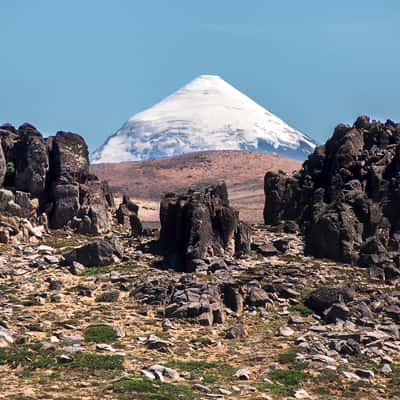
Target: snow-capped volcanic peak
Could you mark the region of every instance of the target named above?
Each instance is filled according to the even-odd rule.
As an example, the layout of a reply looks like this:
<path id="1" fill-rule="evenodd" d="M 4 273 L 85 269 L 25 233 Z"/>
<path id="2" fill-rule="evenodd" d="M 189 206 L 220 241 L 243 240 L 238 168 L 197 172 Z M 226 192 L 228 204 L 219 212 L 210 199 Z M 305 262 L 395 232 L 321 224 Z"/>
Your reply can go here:
<path id="1" fill-rule="evenodd" d="M 92 162 L 99 163 L 142 160 L 204 150 L 247 150 L 276 152 L 298 158 L 305 158 L 315 147 L 314 141 L 302 133 L 292 128 L 280 119 L 216 75 L 202 75 L 154 106 L 133 116 L 92 155 Z"/>

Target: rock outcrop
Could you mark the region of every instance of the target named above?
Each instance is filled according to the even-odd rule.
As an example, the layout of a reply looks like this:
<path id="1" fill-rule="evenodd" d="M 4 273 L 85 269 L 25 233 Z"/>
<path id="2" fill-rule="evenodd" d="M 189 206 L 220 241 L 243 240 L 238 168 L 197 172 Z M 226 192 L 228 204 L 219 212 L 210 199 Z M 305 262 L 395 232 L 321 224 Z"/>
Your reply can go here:
<path id="1" fill-rule="evenodd" d="M 181 195 L 170 193 L 165 195 L 161 202 L 160 213 L 161 230 L 160 235 L 160 244 L 166 263 L 176 269 L 188 272 L 193 272 L 198 261 L 207 257 L 230 255 L 248 250 L 250 245 L 250 228 L 243 223 L 239 222 L 239 213 L 229 206 L 228 193 L 224 182 L 209 186 L 199 191 L 189 190 L 187 194 Z"/>
<path id="2" fill-rule="evenodd" d="M 0 125 L 0 213 L 2 218 L 0 226 L 4 230 L 12 231 L 4 219 L 23 218 L 33 225 L 48 221 L 50 228 L 61 228 L 69 225 L 78 232 L 88 234 L 98 234 L 110 231 L 112 222 L 110 210 L 114 205 L 112 196 L 107 184 L 99 181 L 97 177 L 89 173 L 89 162 L 87 145 L 81 136 L 68 132 L 59 132 L 53 137 L 44 138 L 38 130 L 32 125 L 26 123 L 16 129 L 10 124 Z M 19 232 L 15 225 L 13 233 Z M 14 221 L 14 225 L 21 223 Z"/>
<path id="3" fill-rule="evenodd" d="M 116 216 L 118 224 L 131 228 L 132 234 L 134 236 L 140 236 L 143 232 L 143 226 L 138 216 L 139 206 L 135 203 L 126 195 L 124 195 L 121 203 L 116 211 Z"/>
<path id="4" fill-rule="evenodd" d="M 265 177 L 265 192 L 266 200 L 264 212 L 265 224 L 277 224 L 284 220 L 294 220 L 301 226 L 305 236 L 305 246 L 306 252 L 320 258 L 325 257 L 344 262 L 378 269 L 388 278 L 399 273 L 400 261 L 400 125 L 389 120 L 385 123 L 374 121 L 365 116 L 360 116 L 353 126 L 341 124 L 337 126 L 332 136 L 324 145 L 317 147 L 304 163 L 301 171 L 291 176 L 281 173 L 267 173 Z"/>

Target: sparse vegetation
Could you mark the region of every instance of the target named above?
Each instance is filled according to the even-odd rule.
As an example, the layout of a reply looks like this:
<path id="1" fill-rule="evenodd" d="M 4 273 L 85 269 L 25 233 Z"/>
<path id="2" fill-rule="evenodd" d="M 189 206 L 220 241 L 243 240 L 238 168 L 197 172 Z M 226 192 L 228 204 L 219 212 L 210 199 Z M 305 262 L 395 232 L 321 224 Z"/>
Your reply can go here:
<path id="1" fill-rule="evenodd" d="M 157 383 L 144 378 L 134 378 L 130 379 L 124 379 L 114 383 L 112 389 L 115 393 L 136 396 L 133 398 L 140 400 L 193 400 L 199 398 L 198 394 L 192 389 L 189 386 L 181 384 Z"/>
<path id="2" fill-rule="evenodd" d="M 201 378 L 202 381 L 207 384 L 213 384 L 218 382 L 231 381 L 234 377 L 235 372 L 235 368 L 227 364 L 215 362 L 211 362 L 202 360 L 180 361 L 182 360 L 171 360 L 166 363 L 166 366 L 176 369 L 183 372 L 187 372 L 191 373 L 194 377 Z"/>
<path id="3" fill-rule="evenodd" d="M 88 342 L 103 343 L 110 343 L 114 342 L 117 338 L 117 334 L 114 328 L 108 325 L 94 325 L 87 327 L 84 333 L 85 340 Z"/>
<path id="4" fill-rule="evenodd" d="M 118 290 L 109 290 L 111 291 L 106 291 L 99 294 L 96 298 L 96 302 L 114 302 L 118 300 L 120 293 Z"/>
<path id="5" fill-rule="evenodd" d="M 306 364 L 296 363 L 292 367 L 281 369 L 273 370 L 269 372 L 268 377 L 272 382 L 260 382 L 256 385 L 259 390 L 265 392 L 269 392 L 275 395 L 284 396 L 292 396 L 300 386 L 301 383 L 305 382 L 308 378 L 308 374 L 304 370 Z"/>
<path id="6" fill-rule="evenodd" d="M 106 355 L 91 353 L 83 352 L 75 355 L 73 361 L 69 364 L 65 364 L 69 367 L 78 369 L 99 370 L 123 370 L 123 356 L 119 355 Z"/>
<path id="7" fill-rule="evenodd" d="M 56 353 L 44 349 L 40 343 L 33 343 L 25 345 L 19 345 L 15 344 L 4 348 L 0 348 L 0 364 L 8 364 L 14 368 L 19 367 L 29 370 L 33 370 L 39 368 L 48 368 L 53 367 L 57 364 Z"/>
<path id="8" fill-rule="evenodd" d="M 291 312 L 297 312 L 304 316 L 312 315 L 313 313 L 314 312 L 302 303 L 298 303 L 300 304 L 291 305 L 288 307 L 288 311 Z"/>
<path id="9" fill-rule="evenodd" d="M 297 358 L 298 350 L 296 347 L 292 347 L 286 351 L 279 353 L 278 357 L 278 361 L 283 364 L 289 364 L 296 363 L 297 361 L 296 356 Z"/>

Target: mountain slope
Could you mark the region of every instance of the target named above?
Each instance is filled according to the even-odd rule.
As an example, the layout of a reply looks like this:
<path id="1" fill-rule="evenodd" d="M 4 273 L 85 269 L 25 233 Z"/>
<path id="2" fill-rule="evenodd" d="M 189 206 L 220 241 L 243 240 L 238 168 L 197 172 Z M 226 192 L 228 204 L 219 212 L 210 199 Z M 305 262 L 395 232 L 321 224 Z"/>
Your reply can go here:
<path id="1" fill-rule="evenodd" d="M 135 161 L 207 150 L 246 150 L 274 152 L 302 159 L 313 150 L 315 144 L 313 140 L 290 126 L 219 77 L 212 75 L 202 75 L 154 106 L 132 117 L 92 155 L 92 163 Z"/>
<path id="2" fill-rule="evenodd" d="M 119 197 L 124 193 L 130 194 L 141 207 L 139 213 L 142 220 L 147 221 L 159 221 L 158 208 L 161 197 L 166 192 L 184 192 L 189 187 L 204 185 L 220 180 L 225 180 L 228 187 L 230 201 L 234 207 L 240 210 L 241 218 L 249 222 L 261 222 L 264 204 L 264 197 L 263 186 L 264 176 L 267 171 L 277 171 L 282 170 L 289 173 L 299 169 L 302 165 L 299 161 L 285 157 L 267 153 L 244 151 L 207 151 L 187 154 L 174 157 L 161 158 L 137 162 L 129 162 L 91 165 L 91 171 L 104 180 L 108 181 L 114 193 Z"/>

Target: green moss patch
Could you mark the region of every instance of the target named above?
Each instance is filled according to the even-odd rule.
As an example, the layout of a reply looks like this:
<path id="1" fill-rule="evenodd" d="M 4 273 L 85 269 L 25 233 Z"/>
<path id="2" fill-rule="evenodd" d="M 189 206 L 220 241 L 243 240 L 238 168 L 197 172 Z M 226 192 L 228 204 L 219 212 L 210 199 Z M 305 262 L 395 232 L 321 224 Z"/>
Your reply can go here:
<path id="1" fill-rule="evenodd" d="M 117 334 L 113 327 L 106 325 L 92 325 L 87 328 L 84 332 L 84 337 L 87 342 L 104 343 L 110 343 L 114 342 L 117 338 Z"/>
<path id="2" fill-rule="evenodd" d="M 197 393 L 187 385 L 180 384 L 158 383 L 152 381 L 144 378 L 134 378 L 130 379 L 124 379 L 114 383 L 112 389 L 115 393 L 129 395 L 129 398 L 141 400 L 193 400 L 199 398 Z"/>

